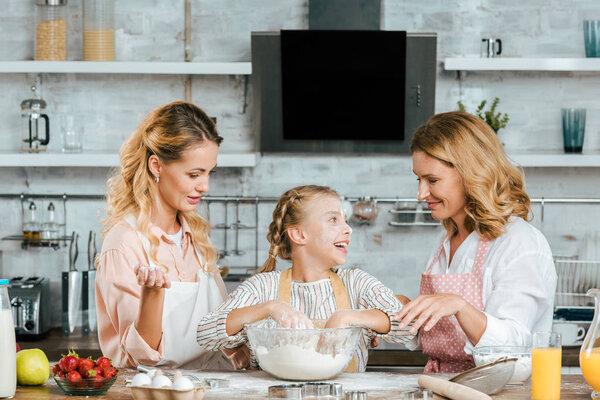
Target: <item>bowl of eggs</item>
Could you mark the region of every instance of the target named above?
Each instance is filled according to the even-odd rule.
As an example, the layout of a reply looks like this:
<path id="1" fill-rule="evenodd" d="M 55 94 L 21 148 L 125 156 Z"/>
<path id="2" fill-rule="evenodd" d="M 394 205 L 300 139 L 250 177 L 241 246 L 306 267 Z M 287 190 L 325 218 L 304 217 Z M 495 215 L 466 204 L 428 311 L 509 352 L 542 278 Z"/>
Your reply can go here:
<path id="1" fill-rule="evenodd" d="M 191 379 L 183 375 L 178 370 L 174 375 L 172 380 L 168 377 L 162 374 L 163 373 L 159 370 L 148 373 L 138 373 L 134 377 L 129 385 L 130 390 L 134 400 L 200 400 L 204 397 L 206 388 L 205 386 L 195 386 Z"/>

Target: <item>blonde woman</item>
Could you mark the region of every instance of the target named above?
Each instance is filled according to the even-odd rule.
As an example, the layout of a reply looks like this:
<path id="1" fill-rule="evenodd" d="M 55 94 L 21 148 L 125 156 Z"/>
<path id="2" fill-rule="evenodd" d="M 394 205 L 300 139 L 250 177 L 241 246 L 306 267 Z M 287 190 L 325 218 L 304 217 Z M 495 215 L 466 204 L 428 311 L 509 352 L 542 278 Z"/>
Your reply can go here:
<path id="1" fill-rule="evenodd" d="M 498 345 L 530 346 L 532 331 L 550 331 L 553 317 L 553 301 L 557 278 L 549 245 L 543 235 L 528 222 L 531 201 L 525 191 L 523 174 L 508 160 L 501 143 L 491 128 L 479 118 L 465 112 L 449 112 L 434 116 L 417 130 L 411 144 L 413 170 L 419 182 L 417 199 L 427 202 L 434 218 L 441 221 L 445 230 L 434 247 L 434 251 L 421 278 L 420 296 L 408 303 L 395 317 L 403 327 L 413 322 L 411 332 L 417 334 L 424 353 L 431 357 L 424 371 L 449 373 L 460 372 L 474 366 L 472 351 L 475 347 Z"/>
<path id="2" fill-rule="evenodd" d="M 283 327 L 296 328 L 312 328 L 314 320 L 327 320 L 325 328 L 360 326 L 365 328 L 358 347 L 347 371 L 365 371 L 369 346 L 375 334 L 382 334 L 385 340 L 398 343 L 406 343 L 414 337 L 405 329 L 399 329 L 397 323 L 390 320 L 390 315 L 403 308 L 392 291 L 371 275 L 356 268 L 337 268 L 345 263 L 352 230 L 346 222 L 339 195 L 327 186 L 306 185 L 290 189 L 281 196 L 275 209 L 267 238 L 271 244 L 268 258 L 259 272 L 239 286 L 219 308 L 202 319 L 198 328 L 198 343 L 206 349 L 212 350 L 235 347 L 246 342 L 244 324 L 271 318 Z M 292 267 L 284 271 L 275 271 L 277 257 L 292 261 Z M 253 355 L 252 366 L 257 366 Z"/>
<path id="3" fill-rule="evenodd" d="M 221 368 L 231 368 L 223 354 L 203 351 L 195 343 L 195 330 L 200 317 L 219 306 L 227 295 L 216 265 L 217 257 L 208 235 L 209 225 L 195 209 L 203 194 L 209 190 L 209 178 L 216 166 L 219 145 L 222 141 L 213 122 L 199 107 L 185 102 L 172 102 L 151 112 L 122 147 L 120 154 L 121 169 L 107 184 L 108 216 L 104 222 L 104 235 L 96 279 L 96 295 L 98 319 L 98 335 L 103 354 L 111 358 L 117 367 L 133 367 L 137 364 Z"/>

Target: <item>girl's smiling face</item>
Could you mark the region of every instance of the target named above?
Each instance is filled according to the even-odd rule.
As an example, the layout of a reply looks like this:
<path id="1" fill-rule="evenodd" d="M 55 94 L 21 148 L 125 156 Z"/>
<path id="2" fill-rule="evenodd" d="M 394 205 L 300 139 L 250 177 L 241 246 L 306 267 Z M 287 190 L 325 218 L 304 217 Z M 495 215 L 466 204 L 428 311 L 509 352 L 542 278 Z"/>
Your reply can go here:
<path id="1" fill-rule="evenodd" d="M 464 209 L 466 202 L 466 196 L 462 179 L 455 168 L 437 159 L 432 157 L 421 151 L 415 151 L 412 156 L 413 162 L 413 171 L 417 177 L 419 182 L 418 191 L 418 201 L 426 201 L 432 212 L 432 217 L 438 220 L 453 219 L 458 225 L 462 225 L 462 222 L 466 216 Z"/>
<path id="2" fill-rule="evenodd" d="M 306 240 L 305 245 L 308 253 L 322 261 L 326 266 L 333 267 L 345 264 L 347 252 L 347 247 L 350 242 L 350 238 L 352 230 L 346 221 L 341 202 L 339 198 L 331 195 L 319 196 L 306 203 L 305 217 L 301 227 L 306 236 Z"/>

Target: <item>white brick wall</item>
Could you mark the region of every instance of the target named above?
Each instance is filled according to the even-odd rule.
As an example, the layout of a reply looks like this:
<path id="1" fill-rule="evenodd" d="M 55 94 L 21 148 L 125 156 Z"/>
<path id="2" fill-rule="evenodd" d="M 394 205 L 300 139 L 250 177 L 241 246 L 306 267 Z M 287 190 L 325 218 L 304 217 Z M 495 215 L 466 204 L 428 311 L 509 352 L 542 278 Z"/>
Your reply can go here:
<path id="1" fill-rule="evenodd" d="M 570 2 L 536 0 L 495 2 L 478 0 L 428 1 L 385 0 L 383 4 L 383 28 L 438 33 L 438 70 L 436 100 L 437 113 L 454 109 L 459 98 L 471 109 L 481 100 L 501 97 L 500 111 L 508 112 L 512 120 L 500 135 L 508 150 L 561 149 L 560 108 L 571 104 L 588 108 L 585 149 L 600 150 L 599 96 L 600 74 L 580 73 L 469 73 L 460 85 L 454 73 L 441 70 L 443 57 L 479 54 L 481 37 L 492 36 L 502 38 L 504 56 L 530 56 L 583 57 L 582 19 L 600 17 L 600 4 L 592 0 Z M 178 76 L 100 75 L 43 75 L 42 91 L 52 123 L 51 150 L 60 149 L 57 113 L 78 113 L 85 121 L 85 149 L 116 150 L 151 108 L 184 97 L 183 78 Z M 276 196 L 293 185 L 317 183 L 333 185 L 340 193 L 351 196 L 414 197 L 416 186 L 409 159 L 398 157 L 314 156 L 264 156 L 257 168 L 220 170 L 211 183 L 211 194 Z M 307 0 L 193 0 L 191 53 L 195 61 L 250 61 L 250 31 L 307 28 Z M 412 296 L 417 295 L 419 276 L 431 251 L 435 228 L 393 228 L 386 225 L 391 218 L 386 205 L 373 227 L 355 227 L 348 264 L 358 264 L 397 291 Z M 117 60 L 179 61 L 183 59 L 183 1 L 116 0 Z M 225 139 L 223 152 L 253 151 L 257 145 L 251 130 L 251 84 L 246 113 L 242 113 L 244 81 L 238 77 L 193 77 L 193 101 L 219 120 L 219 127 Z M 104 193 L 108 168 L 80 169 L 4 168 L 0 170 L 0 193 Z M 596 230 L 600 217 L 597 206 L 547 206 L 543 225 L 538 205 L 534 208 L 536 226 L 543 228 L 557 253 L 576 253 L 581 246 L 582 233 Z M 598 169 L 532 168 L 526 170 L 529 195 L 551 197 L 600 197 Z M 0 24 L 0 60 L 21 60 L 33 58 L 34 0 L 4 0 Z M 36 274 L 50 277 L 58 294 L 60 272 L 67 269 L 67 251 L 42 249 L 22 251 L 17 243 L 2 241 L 1 277 Z M 0 151 L 19 148 L 20 101 L 30 96 L 31 77 L 24 74 L 0 74 L 0 110 Z M 101 201 L 69 201 L 68 229 L 81 232 L 79 268 L 86 268 L 85 247 L 88 229 L 100 230 Z M 20 202 L 0 199 L 0 237 L 20 231 Z M 69 59 L 81 59 L 81 6 L 79 1 L 70 1 Z M 254 265 L 252 232 L 242 232 L 240 246 L 249 254 L 224 260 L 222 265 Z M 266 257 L 266 230 L 273 205 L 261 205 L 260 262 Z M 242 222 L 253 225 L 252 207 L 243 207 Z M 222 231 L 213 231 L 215 245 L 223 247 Z M 212 211 L 213 222 L 222 223 L 218 204 Z M 59 309 L 59 296 L 55 297 L 52 308 Z M 234 245 L 231 231 L 227 245 Z M 58 312 L 53 319 L 57 325 L 60 320 Z M 571 234 L 575 240 L 564 239 Z"/>

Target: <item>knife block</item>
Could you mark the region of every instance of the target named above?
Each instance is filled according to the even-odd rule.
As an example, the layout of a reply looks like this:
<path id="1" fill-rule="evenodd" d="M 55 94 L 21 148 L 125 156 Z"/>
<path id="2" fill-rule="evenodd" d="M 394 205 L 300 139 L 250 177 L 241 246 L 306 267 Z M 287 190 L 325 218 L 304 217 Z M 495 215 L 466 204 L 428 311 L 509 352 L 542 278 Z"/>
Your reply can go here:
<path id="1" fill-rule="evenodd" d="M 80 309 L 77 311 L 76 326 L 72 334 L 69 330 L 68 316 L 69 312 L 68 308 L 69 288 L 69 271 L 62 271 L 62 336 L 66 337 L 71 336 L 89 336 L 90 332 L 89 325 L 89 307 L 90 301 L 88 293 L 88 286 L 89 278 L 88 271 L 76 271 L 82 275 L 81 295 Z M 78 324 L 80 320 L 81 322 L 80 331 Z"/>

